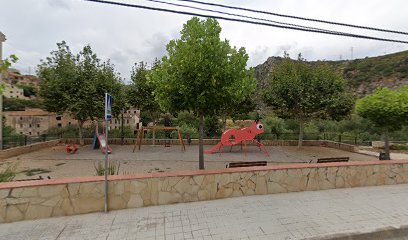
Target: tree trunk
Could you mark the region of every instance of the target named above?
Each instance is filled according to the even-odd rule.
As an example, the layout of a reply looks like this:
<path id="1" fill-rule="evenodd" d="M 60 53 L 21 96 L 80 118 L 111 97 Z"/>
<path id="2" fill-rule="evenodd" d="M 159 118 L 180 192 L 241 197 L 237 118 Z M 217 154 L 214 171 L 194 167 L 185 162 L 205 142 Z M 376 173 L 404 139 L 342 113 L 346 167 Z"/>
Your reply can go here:
<path id="1" fill-rule="evenodd" d="M 204 128 L 204 115 L 202 114 L 200 114 L 199 121 L 199 169 L 204 169 L 204 153 L 203 146 Z"/>
<path id="2" fill-rule="evenodd" d="M 226 123 L 227 115 L 225 114 L 223 114 L 223 119 L 222 117 L 223 123 L 223 131 L 227 130 L 226 129 Z"/>
<path id="3" fill-rule="evenodd" d="M 79 141 L 81 146 L 85 145 L 84 144 L 83 131 L 83 127 L 84 121 L 81 120 L 77 122 L 79 122 Z"/>
<path id="4" fill-rule="evenodd" d="M 385 130 L 384 135 L 384 145 L 385 143 L 384 147 L 385 153 L 384 159 L 385 158 L 384 160 L 388 160 L 392 159 L 390 157 L 390 150 L 389 141 L 388 130 Z"/>
<path id="5" fill-rule="evenodd" d="M 298 144 L 298 148 L 302 147 L 303 136 L 304 128 L 304 122 L 303 120 L 299 120 L 299 137 Z"/>

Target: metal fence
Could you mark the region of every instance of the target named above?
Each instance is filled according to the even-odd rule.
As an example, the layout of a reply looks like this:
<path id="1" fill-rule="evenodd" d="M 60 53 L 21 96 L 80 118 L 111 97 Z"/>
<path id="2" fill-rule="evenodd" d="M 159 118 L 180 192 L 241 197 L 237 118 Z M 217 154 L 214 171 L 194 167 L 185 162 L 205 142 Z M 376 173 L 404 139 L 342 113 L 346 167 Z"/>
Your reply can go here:
<path id="1" fill-rule="evenodd" d="M 6 149 L 21 146 L 30 145 L 35 143 L 48 141 L 58 139 L 62 138 L 61 137 L 57 135 L 52 135 L 42 134 L 44 135 L 37 136 L 33 136 L 19 135 L 13 136 L 3 137 L 3 149 Z"/>
<path id="2" fill-rule="evenodd" d="M 357 134 L 349 134 L 329 132 L 324 132 L 322 133 L 304 133 L 303 138 L 305 140 L 327 140 L 344 143 L 355 145 L 360 145 L 367 146 L 371 145 L 371 142 L 381 140 L 378 136 L 372 136 L 364 134 L 361 135 Z M 69 131 L 65 132 L 61 132 L 54 134 L 43 134 L 39 136 L 32 136 L 20 135 L 9 137 L 3 137 L 3 149 L 11 148 L 13 147 L 29 145 L 35 143 L 58 139 L 71 138 L 79 138 L 78 131 Z M 298 133 L 286 133 L 280 134 L 264 133 L 256 137 L 261 141 L 264 140 L 298 140 L 299 136 Z M 134 138 L 137 136 L 137 132 L 125 132 L 122 136 L 122 131 L 113 131 L 109 133 L 110 138 Z M 94 129 L 84 129 L 83 138 L 93 138 L 94 134 Z M 167 137 L 163 131 L 156 131 L 154 135 L 154 139 L 165 139 Z M 193 139 L 199 138 L 197 134 L 191 135 L 183 133 L 183 138 L 186 139 L 190 138 Z M 150 130 L 145 136 L 146 139 L 152 139 L 154 134 Z M 213 136 L 206 136 L 205 139 L 219 139 L 222 135 L 215 135 Z M 178 138 L 175 132 L 169 135 L 174 139 Z M 405 143 L 400 141 L 393 141 L 397 139 L 391 139 L 392 142 Z"/>

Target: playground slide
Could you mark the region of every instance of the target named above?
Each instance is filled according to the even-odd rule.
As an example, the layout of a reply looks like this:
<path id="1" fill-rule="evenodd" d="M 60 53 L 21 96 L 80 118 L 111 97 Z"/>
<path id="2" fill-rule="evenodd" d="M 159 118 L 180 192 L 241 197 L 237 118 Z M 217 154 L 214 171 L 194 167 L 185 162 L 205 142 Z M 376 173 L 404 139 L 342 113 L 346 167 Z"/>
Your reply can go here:
<path id="1" fill-rule="evenodd" d="M 99 142 L 99 145 L 103 153 L 106 153 L 106 138 L 105 134 L 99 134 L 99 132 L 97 128 L 96 131 L 96 135 Z M 107 147 L 108 153 L 109 155 L 112 151 L 112 150 L 110 146 L 108 145 Z"/>

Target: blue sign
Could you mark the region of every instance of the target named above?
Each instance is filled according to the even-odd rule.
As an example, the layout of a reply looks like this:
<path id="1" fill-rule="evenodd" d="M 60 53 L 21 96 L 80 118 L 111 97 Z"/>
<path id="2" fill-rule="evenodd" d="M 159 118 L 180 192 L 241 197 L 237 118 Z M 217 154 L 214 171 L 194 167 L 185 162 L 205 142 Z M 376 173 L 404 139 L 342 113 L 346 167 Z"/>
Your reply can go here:
<path id="1" fill-rule="evenodd" d="M 105 93 L 105 120 L 110 121 L 112 118 L 112 96 L 107 93 Z"/>

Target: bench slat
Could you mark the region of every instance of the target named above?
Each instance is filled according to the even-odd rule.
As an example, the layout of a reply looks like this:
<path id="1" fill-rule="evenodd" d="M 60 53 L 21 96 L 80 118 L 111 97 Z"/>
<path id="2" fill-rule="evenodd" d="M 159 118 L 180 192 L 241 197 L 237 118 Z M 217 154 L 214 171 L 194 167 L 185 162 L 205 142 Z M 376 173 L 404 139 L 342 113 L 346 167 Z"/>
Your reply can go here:
<path id="1" fill-rule="evenodd" d="M 347 162 L 349 161 L 349 157 L 334 157 L 332 158 L 319 158 L 317 161 L 317 163 L 323 163 L 338 162 Z"/>
<path id="2" fill-rule="evenodd" d="M 267 162 L 265 161 L 258 161 L 254 162 L 232 162 L 227 164 L 226 167 L 227 168 L 245 167 L 260 166 L 267 166 Z"/>

